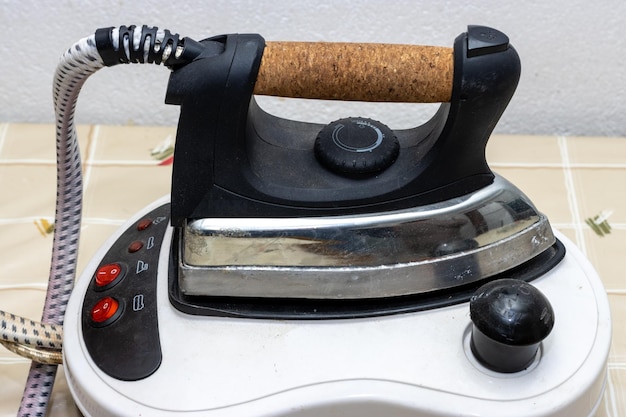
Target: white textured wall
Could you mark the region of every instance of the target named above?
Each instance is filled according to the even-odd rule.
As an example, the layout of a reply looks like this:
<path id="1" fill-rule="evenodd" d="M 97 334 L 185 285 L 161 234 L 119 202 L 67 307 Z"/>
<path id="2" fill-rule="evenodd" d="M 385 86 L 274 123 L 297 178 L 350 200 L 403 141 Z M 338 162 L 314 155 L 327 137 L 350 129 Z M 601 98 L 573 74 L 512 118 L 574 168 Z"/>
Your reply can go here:
<path id="1" fill-rule="evenodd" d="M 592 2 L 579 0 L 538 1 L 403 1 L 381 0 L 342 1 L 188 0 L 184 1 L 140 0 L 95 1 L 70 0 L 0 0 L 0 122 L 52 122 L 51 81 L 55 66 L 62 51 L 74 42 L 101 27 L 137 24 L 155 25 L 197 39 L 224 33 L 258 32 L 268 40 L 292 40 L 409 43 L 451 46 L 454 38 L 470 24 L 489 25 L 505 32 L 522 57 L 522 78 L 516 94 L 496 131 L 502 133 L 626 136 L 626 2 L 622 0 Z M 176 124 L 177 108 L 162 104 L 169 71 L 160 66 L 118 66 L 103 70 L 88 81 L 81 96 L 77 113 L 78 123 L 135 124 Z M 434 105 L 366 105 L 357 102 L 347 106 L 326 102 L 272 100 L 264 105 L 276 114 L 301 120 L 324 121 L 351 115 L 376 117 L 396 128 L 420 124 L 434 112 Z"/>

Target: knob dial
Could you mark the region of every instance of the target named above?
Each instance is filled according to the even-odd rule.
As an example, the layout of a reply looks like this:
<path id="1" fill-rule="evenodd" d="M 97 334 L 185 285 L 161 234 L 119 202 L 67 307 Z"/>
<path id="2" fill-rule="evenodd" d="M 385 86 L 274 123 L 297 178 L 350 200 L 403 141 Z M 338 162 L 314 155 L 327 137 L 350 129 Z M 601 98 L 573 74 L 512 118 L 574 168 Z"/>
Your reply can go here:
<path id="1" fill-rule="evenodd" d="M 378 173 L 386 169 L 393 164 L 399 153 L 399 143 L 393 131 L 385 125 L 377 121 L 365 118 L 344 118 L 331 123 L 323 128 L 319 133 L 315 142 L 314 151 L 318 161 L 328 169 L 341 175 L 350 176 L 359 176 Z"/>
<path id="2" fill-rule="evenodd" d="M 522 371 L 532 364 L 536 357 L 540 343 L 549 335 L 554 325 L 554 312 L 548 299 L 535 287 L 521 280 L 509 279 L 494 280 L 482 286 L 475 292 L 470 301 L 470 316 L 473 323 L 470 346 L 475 358 L 486 367 L 497 372 L 510 373 Z"/>

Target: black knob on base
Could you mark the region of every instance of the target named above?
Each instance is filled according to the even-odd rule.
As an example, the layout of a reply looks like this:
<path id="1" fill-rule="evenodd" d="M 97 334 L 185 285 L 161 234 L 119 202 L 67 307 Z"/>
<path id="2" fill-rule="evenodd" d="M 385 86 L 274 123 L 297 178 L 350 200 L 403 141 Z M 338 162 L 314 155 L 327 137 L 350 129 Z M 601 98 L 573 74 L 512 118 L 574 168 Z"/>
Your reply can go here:
<path id="1" fill-rule="evenodd" d="M 335 121 L 324 127 L 319 133 L 316 139 L 314 149 L 317 159 L 328 169 L 340 175 L 355 176 L 371 175 L 384 170 L 393 164 L 399 153 L 399 142 L 391 129 L 382 123 L 366 118 L 347 118 Z"/>
<path id="2" fill-rule="evenodd" d="M 473 354 L 484 366 L 494 371 L 505 373 L 519 372 L 530 366 L 535 359 L 540 342 L 548 336 L 554 326 L 554 312 L 547 298 L 535 287 L 521 280 L 501 279 L 485 284 L 475 292 L 470 301 L 470 314 L 473 325 L 470 345 Z"/>

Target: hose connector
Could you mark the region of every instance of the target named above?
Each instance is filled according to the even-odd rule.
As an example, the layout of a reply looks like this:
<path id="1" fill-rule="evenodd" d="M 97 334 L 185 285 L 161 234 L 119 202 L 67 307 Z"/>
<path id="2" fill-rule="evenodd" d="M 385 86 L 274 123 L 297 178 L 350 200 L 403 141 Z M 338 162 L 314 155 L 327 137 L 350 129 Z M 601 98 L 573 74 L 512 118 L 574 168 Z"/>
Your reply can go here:
<path id="1" fill-rule="evenodd" d="M 197 42 L 188 38 L 180 38 L 178 34 L 172 34 L 168 29 L 162 30 L 155 27 L 149 27 L 144 24 L 140 30 L 134 25 L 126 26 L 103 28 L 96 30 L 95 35 L 96 46 L 105 66 L 113 66 L 118 64 L 141 63 L 163 64 L 169 68 L 173 68 L 190 62 L 202 52 L 202 46 Z"/>

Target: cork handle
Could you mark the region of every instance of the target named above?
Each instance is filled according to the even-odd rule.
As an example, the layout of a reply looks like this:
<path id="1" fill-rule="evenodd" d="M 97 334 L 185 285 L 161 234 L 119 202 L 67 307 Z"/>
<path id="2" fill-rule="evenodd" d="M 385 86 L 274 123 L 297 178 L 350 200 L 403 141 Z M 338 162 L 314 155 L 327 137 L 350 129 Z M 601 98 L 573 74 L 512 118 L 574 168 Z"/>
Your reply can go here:
<path id="1" fill-rule="evenodd" d="M 392 102 L 449 102 L 451 97 L 453 72 L 453 48 L 413 45 L 292 42 L 267 42 L 263 55 L 254 93 L 259 95 L 353 101 Z"/>

